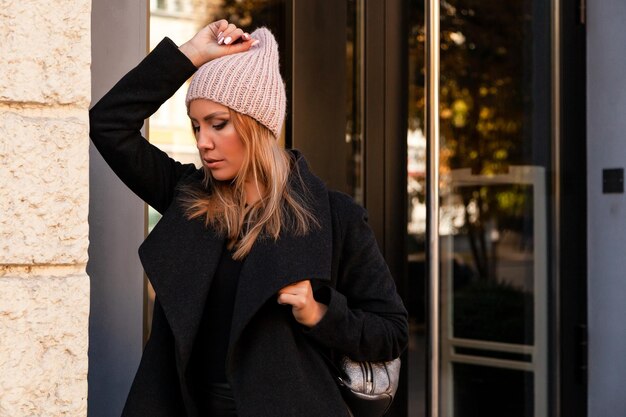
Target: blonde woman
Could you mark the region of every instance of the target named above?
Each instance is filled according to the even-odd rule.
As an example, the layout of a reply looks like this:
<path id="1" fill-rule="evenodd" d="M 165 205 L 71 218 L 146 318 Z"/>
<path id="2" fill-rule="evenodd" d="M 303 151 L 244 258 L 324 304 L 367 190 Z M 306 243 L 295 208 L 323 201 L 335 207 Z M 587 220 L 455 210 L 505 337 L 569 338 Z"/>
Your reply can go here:
<path id="1" fill-rule="evenodd" d="M 333 417 L 350 415 L 323 355 L 345 354 L 355 360 L 389 360 L 399 356 L 407 344 L 407 314 L 366 220 L 366 212 L 347 195 L 328 190 L 320 179 L 312 174 L 300 152 L 283 150 L 277 143 L 285 115 L 285 90 L 278 68 L 278 47 L 271 33 L 263 27 L 249 34 L 224 20 L 210 24 L 179 48 L 166 38 L 91 109 L 91 139 L 116 174 L 140 197 L 164 216 L 139 248 L 140 259 L 156 293 L 152 331 L 124 409 L 124 417 L 154 416 Z M 187 107 L 203 168 L 178 163 L 140 136 L 142 123 L 193 74 L 187 97 Z"/>

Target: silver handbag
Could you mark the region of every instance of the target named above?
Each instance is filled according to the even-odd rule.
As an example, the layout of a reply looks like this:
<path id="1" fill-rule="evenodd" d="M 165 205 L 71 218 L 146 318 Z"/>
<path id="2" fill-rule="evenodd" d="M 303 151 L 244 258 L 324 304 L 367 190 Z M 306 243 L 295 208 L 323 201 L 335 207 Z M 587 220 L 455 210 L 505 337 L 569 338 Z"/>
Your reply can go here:
<path id="1" fill-rule="evenodd" d="M 362 362 L 354 361 L 344 355 L 338 362 L 339 374 L 337 378 L 343 398 L 354 417 L 382 417 L 389 410 L 398 386 L 401 363 L 400 358 L 383 362 L 372 362 L 368 361 Z"/>

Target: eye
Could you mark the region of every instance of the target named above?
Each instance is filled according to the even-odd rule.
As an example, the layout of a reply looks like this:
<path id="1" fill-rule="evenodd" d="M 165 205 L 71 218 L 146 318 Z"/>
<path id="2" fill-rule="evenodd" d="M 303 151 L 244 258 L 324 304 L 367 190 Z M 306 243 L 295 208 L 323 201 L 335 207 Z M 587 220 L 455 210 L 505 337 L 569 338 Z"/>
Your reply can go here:
<path id="1" fill-rule="evenodd" d="M 200 130 L 200 126 L 198 125 L 193 125 L 192 123 L 192 130 L 194 134 L 197 134 Z"/>
<path id="2" fill-rule="evenodd" d="M 216 130 L 221 130 L 227 125 L 228 121 L 229 120 L 227 120 L 217 124 L 213 125 L 212 127 Z"/>

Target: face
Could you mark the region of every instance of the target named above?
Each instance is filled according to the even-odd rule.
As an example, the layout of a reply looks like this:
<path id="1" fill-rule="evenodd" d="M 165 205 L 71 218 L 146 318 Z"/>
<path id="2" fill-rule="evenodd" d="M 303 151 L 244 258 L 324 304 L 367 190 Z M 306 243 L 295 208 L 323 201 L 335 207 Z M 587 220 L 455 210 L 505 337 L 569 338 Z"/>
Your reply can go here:
<path id="1" fill-rule="evenodd" d="M 203 166 L 211 171 L 212 177 L 221 181 L 232 180 L 238 173 L 243 163 L 245 152 L 245 147 L 234 127 L 230 119 L 229 109 L 225 106 L 206 99 L 198 99 L 191 102 L 189 108 L 189 116 L 191 120 L 199 153 Z"/>

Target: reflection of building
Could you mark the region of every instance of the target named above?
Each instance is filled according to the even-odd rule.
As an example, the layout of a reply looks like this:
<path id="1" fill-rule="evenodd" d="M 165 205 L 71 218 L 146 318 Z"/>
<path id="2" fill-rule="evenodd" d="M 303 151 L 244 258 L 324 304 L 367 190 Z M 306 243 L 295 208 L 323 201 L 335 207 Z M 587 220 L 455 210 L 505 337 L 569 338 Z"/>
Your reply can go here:
<path id="1" fill-rule="evenodd" d="M 451 244 L 452 252 L 445 260 L 446 286 L 458 292 L 454 305 L 462 335 L 472 339 L 522 342 L 532 334 L 533 319 L 547 321 L 550 337 L 547 380 L 552 417 L 620 416 L 626 408 L 626 334 L 623 330 L 626 229 L 623 194 L 602 192 L 603 169 L 624 167 L 623 75 L 626 71 L 622 0 L 587 1 L 587 27 L 579 22 L 578 1 L 545 2 L 537 0 L 463 2 L 442 0 L 441 60 L 441 121 L 445 142 L 439 167 L 442 174 L 470 166 L 481 174 L 502 175 L 512 164 L 544 167 L 546 174 L 546 231 L 547 309 L 529 321 L 535 262 L 534 217 L 523 210 L 529 203 L 523 191 L 506 189 L 454 196 L 442 205 L 437 243 Z M 0 415 L 86 415 L 87 307 L 90 300 L 89 417 L 118 416 L 142 348 L 142 333 L 145 327 L 143 274 L 134 254 L 145 233 L 145 208 L 86 147 L 90 53 L 93 57 L 91 77 L 94 101 L 166 34 L 179 43 L 193 34 L 208 6 L 202 1 L 152 0 L 150 4 L 128 0 L 71 1 L 61 4 L 23 0 L 4 7 L 3 77 L 0 83 L 0 148 L 3 213 L 0 222 L 3 245 L 0 283 Z M 259 7 L 281 30 L 281 47 L 293 113 L 286 131 L 287 144 L 304 150 L 315 171 L 333 186 L 354 193 L 350 161 L 358 160 L 360 195 L 370 214 L 370 222 L 402 290 L 414 321 L 411 350 L 405 365 L 411 379 L 403 386 L 394 416 L 414 416 L 424 412 L 424 346 L 424 297 L 427 214 L 433 210 L 426 201 L 426 139 L 406 127 L 422 126 L 425 101 L 424 61 L 425 43 L 424 10 L 415 2 L 348 1 L 348 10 L 367 9 L 358 18 L 335 0 L 268 2 L 223 0 L 232 7 Z M 529 361 L 528 346 L 486 345 L 454 341 L 455 355 L 491 354 L 490 359 L 456 368 L 457 380 L 436 369 L 431 374 L 456 391 L 444 399 L 483 416 L 531 416 L 537 401 L 528 375 L 495 365 L 500 360 Z M 196 157 L 181 96 L 184 89 L 150 121 L 149 138 L 179 159 Z M 362 153 L 357 159 L 346 145 L 346 101 L 351 103 Z M 469 240 L 462 229 L 480 220 L 480 204 L 491 204 L 488 217 Z M 87 209 L 89 213 L 91 294 L 85 274 Z M 350 48 L 337 30 L 350 20 Z M 344 68 L 346 48 L 355 56 L 354 67 Z M 85 160 L 92 164 L 88 187 Z"/>
<path id="2" fill-rule="evenodd" d="M 408 130 L 407 139 L 407 188 L 409 205 L 408 222 L 407 230 L 409 234 L 419 235 L 423 235 L 426 230 L 425 182 L 426 178 L 426 140 L 421 129 Z"/>
<path id="3" fill-rule="evenodd" d="M 149 133 L 150 141 L 160 147 L 174 158 L 183 162 L 190 162 L 198 164 L 198 156 L 186 111 L 185 103 L 186 86 L 182 86 L 171 99 L 164 103 L 161 107 L 150 119 L 150 128 Z M 192 37 L 199 28 L 201 23 L 197 17 L 202 16 L 196 9 L 200 6 L 191 0 L 180 0 L 176 1 L 168 0 L 150 0 L 150 49 L 154 48 L 165 36 L 170 38 L 179 45 Z"/>

